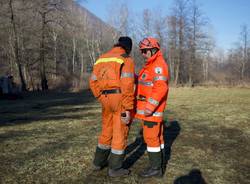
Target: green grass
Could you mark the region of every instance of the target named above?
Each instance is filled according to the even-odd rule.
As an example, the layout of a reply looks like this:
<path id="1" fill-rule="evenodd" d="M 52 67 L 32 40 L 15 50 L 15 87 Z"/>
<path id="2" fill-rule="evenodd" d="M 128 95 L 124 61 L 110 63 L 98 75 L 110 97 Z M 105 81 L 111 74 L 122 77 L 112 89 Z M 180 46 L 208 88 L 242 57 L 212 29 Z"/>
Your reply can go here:
<path id="1" fill-rule="evenodd" d="M 207 183 L 216 184 L 244 184 L 250 183 L 250 146 L 249 142 L 250 134 L 250 89 L 223 88 L 170 88 L 168 107 L 165 113 L 165 118 L 167 122 L 166 137 L 171 147 L 171 156 L 167 166 L 167 171 L 162 179 L 140 179 L 137 174 L 147 165 L 147 156 L 146 152 L 141 156 L 137 149 L 133 149 L 128 155 L 129 159 L 134 157 L 140 158 L 129 168 L 132 172 L 129 177 L 121 178 L 108 178 L 106 169 L 95 173 L 91 171 L 91 167 L 93 156 L 97 142 L 97 138 L 101 128 L 101 108 L 88 91 L 80 93 L 37 93 L 25 95 L 23 99 L 12 101 L 0 100 L 0 183 L 101 183 L 148 183 L 153 184 L 158 183 L 171 184 L 181 176 L 186 176 L 194 169 L 198 169 Z M 136 121 L 131 127 L 129 138 L 129 145 L 134 141 L 140 126 Z"/>

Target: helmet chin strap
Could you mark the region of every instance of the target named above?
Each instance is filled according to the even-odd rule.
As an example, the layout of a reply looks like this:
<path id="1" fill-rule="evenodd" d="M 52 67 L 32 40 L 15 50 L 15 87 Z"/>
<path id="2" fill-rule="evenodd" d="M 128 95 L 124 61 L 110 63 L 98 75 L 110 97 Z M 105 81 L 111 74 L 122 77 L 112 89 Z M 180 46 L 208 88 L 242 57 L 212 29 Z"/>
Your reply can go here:
<path id="1" fill-rule="evenodd" d="M 151 55 L 152 56 L 158 52 L 160 50 L 156 48 L 152 48 L 154 49 L 150 49 Z"/>
<path id="2" fill-rule="evenodd" d="M 150 49 L 151 57 L 155 54 L 153 54 L 153 49 Z"/>

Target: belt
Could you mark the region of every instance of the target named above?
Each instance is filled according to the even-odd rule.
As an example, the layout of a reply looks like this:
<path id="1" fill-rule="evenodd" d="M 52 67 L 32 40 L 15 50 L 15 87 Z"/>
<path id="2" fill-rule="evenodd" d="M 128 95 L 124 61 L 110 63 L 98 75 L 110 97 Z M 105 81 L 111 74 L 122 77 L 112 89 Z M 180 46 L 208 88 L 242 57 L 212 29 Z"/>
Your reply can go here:
<path id="1" fill-rule="evenodd" d="M 142 101 L 146 101 L 146 97 L 147 96 L 139 95 L 137 96 L 137 100 Z"/>
<path id="2" fill-rule="evenodd" d="M 109 94 L 114 94 L 121 93 L 121 90 L 119 89 L 112 89 L 108 90 L 104 90 L 103 89 L 102 94 L 106 95 Z"/>

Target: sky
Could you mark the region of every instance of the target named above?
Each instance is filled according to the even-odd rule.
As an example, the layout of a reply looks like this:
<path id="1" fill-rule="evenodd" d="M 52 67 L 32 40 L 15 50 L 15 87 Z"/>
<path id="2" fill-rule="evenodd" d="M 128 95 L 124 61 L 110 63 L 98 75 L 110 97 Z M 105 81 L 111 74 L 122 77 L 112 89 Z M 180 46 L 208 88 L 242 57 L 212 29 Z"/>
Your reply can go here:
<path id="1" fill-rule="evenodd" d="M 196 0 L 197 4 L 199 5 L 202 12 L 209 20 L 210 25 L 209 28 L 215 39 L 217 47 L 226 50 L 232 48 L 239 39 L 240 30 L 242 25 L 244 24 L 248 25 L 248 29 L 250 30 L 250 0 Z M 139 13 L 143 11 L 143 9 L 151 9 L 155 10 L 160 7 L 162 11 L 166 12 L 166 16 L 170 14 L 171 9 L 174 0 L 127 0 L 121 2 L 126 2 L 128 7 L 134 12 L 138 12 Z M 86 8 L 91 12 L 104 21 L 107 22 L 108 18 L 108 13 L 109 7 L 114 0 L 80 0 L 80 4 Z"/>

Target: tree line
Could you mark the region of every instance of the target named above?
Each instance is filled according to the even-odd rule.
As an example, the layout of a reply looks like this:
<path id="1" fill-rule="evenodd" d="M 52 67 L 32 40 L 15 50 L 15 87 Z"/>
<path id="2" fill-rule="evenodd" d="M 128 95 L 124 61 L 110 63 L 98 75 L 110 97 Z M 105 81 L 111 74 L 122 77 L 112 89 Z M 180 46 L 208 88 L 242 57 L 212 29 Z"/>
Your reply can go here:
<path id="1" fill-rule="evenodd" d="M 112 46 L 112 36 L 113 28 L 104 23 L 72 0 L 5 0 L 0 2 L 0 55 L 0 75 L 12 75 L 19 80 L 23 90 L 45 90 L 59 87 L 64 88 L 82 88 L 87 87 L 88 68 L 95 62 L 97 56 L 107 48 Z"/>
<path id="2" fill-rule="evenodd" d="M 146 9 L 140 14 L 130 11 L 130 10 L 125 3 L 116 5 L 116 12 L 112 11 L 111 14 L 117 14 L 121 13 L 121 16 L 115 17 L 110 16 L 109 24 L 116 28 L 121 34 L 130 35 L 138 42 L 142 37 L 153 36 L 157 37 L 160 42 L 169 66 L 171 75 L 171 82 L 175 85 L 187 85 L 189 86 L 207 84 L 219 84 L 237 85 L 241 83 L 249 83 L 250 77 L 250 53 L 249 30 L 247 24 L 243 24 L 241 28 L 239 28 L 239 39 L 236 44 L 232 46 L 230 50 L 226 52 L 217 47 L 215 39 L 211 30 L 212 24 L 207 16 L 206 16 L 201 7 L 195 0 L 173 0 L 170 10 L 164 10 L 159 7 L 156 9 Z"/>
<path id="3" fill-rule="evenodd" d="M 132 36 L 134 43 L 132 55 L 136 62 L 137 69 L 141 67 L 144 61 L 141 57 L 137 46 L 140 39 L 149 36 L 157 37 L 161 45 L 164 55 L 169 65 L 171 77 L 171 82 L 175 85 L 191 85 L 202 84 L 210 82 L 221 83 L 236 84 L 243 81 L 249 81 L 250 77 L 250 60 L 249 31 L 247 25 L 243 25 L 239 34 L 239 42 L 225 54 L 216 50 L 216 42 L 209 30 L 210 23 L 198 4 L 194 1 L 182 0 L 174 0 L 172 6 L 171 11 L 158 9 L 145 9 L 142 13 L 132 12 L 126 4 L 119 1 L 113 1 L 108 11 L 108 22 L 105 23 L 86 10 L 75 1 L 71 0 L 1 0 L 0 5 L 0 75 L 12 75 L 20 84 L 23 90 L 42 90 L 64 88 L 77 89 L 88 88 L 88 79 L 93 64 L 99 55 L 110 48 L 116 41 L 119 36 L 124 35 Z"/>

